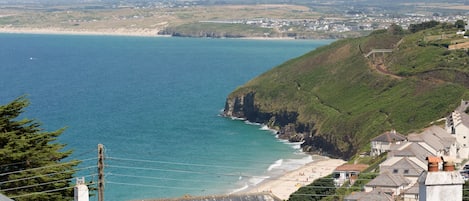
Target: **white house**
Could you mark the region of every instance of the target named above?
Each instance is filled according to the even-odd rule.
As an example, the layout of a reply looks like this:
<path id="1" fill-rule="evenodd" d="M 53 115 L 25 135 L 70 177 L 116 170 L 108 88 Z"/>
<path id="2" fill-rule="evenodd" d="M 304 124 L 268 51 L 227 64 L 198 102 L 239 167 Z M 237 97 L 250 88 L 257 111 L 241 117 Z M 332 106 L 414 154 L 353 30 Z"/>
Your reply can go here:
<path id="1" fill-rule="evenodd" d="M 458 152 L 459 158 L 465 159 L 469 158 L 469 115 L 465 113 L 466 110 L 469 105 L 469 102 L 462 100 L 461 105 L 446 118 L 445 128 L 447 132 L 456 137 L 456 141 L 458 145 L 459 153 Z"/>
<path id="2" fill-rule="evenodd" d="M 356 179 L 358 179 L 358 177 L 359 173 L 363 171 L 370 166 L 363 164 L 344 164 L 342 165 L 337 167 L 333 172 L 334 184 L 337 186 L 341 186 L 347 181 L 351 184 L 353 184 Z"/>
<path id="3" fill-rule="evenodd" d="M 391 131 L 386 132 L 376 137 L 371 140 L 371 156 L 377 156 L 383 153 L 390 151 L 393 144 L 400 144 L 400 143 L 405 141 L 406 137 L 400 134 L 395 130 L 391 130 Z"/>

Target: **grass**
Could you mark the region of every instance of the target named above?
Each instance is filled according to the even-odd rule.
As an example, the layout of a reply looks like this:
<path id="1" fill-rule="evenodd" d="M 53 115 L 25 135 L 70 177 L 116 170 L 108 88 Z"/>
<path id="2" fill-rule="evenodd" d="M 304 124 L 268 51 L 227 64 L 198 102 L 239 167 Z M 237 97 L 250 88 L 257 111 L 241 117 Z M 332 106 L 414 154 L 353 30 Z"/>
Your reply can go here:
<path id="1" fill-rule="evenodd" d="M 279 111 L 286 111 L 297 113 L 298 117 L 294 123 L 309 126 L 308 133 L 313 136 L 310 145 L 316 149 L 320 149 L 338 157 L 348 159 L 363 148 L 369 141 L 373 137 L 387 130 L 395 129 L 402 133 L 408 133 L 426 126 L 431 122 L 444 116 L 454 109 L 461 99 L 469 97 L 465 79 L 459 79 L 461 72 L 465 72 L 464 66 L 459 66 L 466 58 L 466 52 L 456 51 L 448 53 L 443 47 L 433 45 L 419 46 L 418 39 L 422 36 L 421 33 L 410 35 L 395 35 L 384 32 L 379 32 L 367 37 L 339 41 L 295 59 L 291 60 L 252 80 L 231 94 L 229 98 L 238 97 L 249 92 L 255 92 L 255 104 L 261 112 L 275 115 Z M 398 79 L 378 73 L 369 65 L 369 60 L 364 57 L 362 53 L 375 48 L 388 48 L 396 50 L 386 59 L 387 64 L 395 73 L 404 77 Z M 447 59 L 448 65 L 444 66 L 434 60 L 442 57 L 455 59 Z M 394 47 L 402 38 L 402 42 L 398 50 Z"/>
<path id="2" fill-rule="evenodd" d="M 218 23 L 200 22 L 196 22 L 198 23 L 185 24 L 175 27 L 167 29 L 171 32 L 174 32 L 180 35 L 194 36 L 211 37 L 244 37 L 249 36 L 264 37 L 266 33 L 267 35 L 273 34 L 273 30 L 266 28 L 261 28 L 256 26 L 244 24 L 234 24 Z"/>

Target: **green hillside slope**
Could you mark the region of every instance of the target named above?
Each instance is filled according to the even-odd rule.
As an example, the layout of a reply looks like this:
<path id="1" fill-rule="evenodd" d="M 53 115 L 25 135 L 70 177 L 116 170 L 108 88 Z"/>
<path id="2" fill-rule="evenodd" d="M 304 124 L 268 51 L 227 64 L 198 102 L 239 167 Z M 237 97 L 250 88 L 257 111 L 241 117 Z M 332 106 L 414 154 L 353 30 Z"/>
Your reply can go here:
<path id="1" fill-rule="evenodd" d="M 235 90 L 228 96 L 224 112 L 226 116 L 239 117 L 255 122 L 263 123 L 279 130 L 280 137 L 296 141 L 305 141 L 302 146 L 305 151 L 313 151 L 348 159 L 368 143 L 372 137 L 376 136 L 387 130 L 394 129 L 404 134 L 426 126 L 431 122 L 443 117 L 458 105 L 462 98 L 468 97 L 467 80 L 464 73 L 467 68 L 467 53 L 463 50 L 448 51 L 444 45 L 422 44 L 421 37 L 425 36 L 424 31 L 413 34 L 407 34 L 398 27 L 392 27 L 386 31 L 377 31 L 366 37 L 355 39 L 341 40 L 289 61 L 261 75 Z M 365 57 L 372 49 L 392 49 L 393 53 L 375 53 Z M 433 60 L 442 59 L 450 65 L 442 66 Z M 434 28 L 436 30 L 456 32 L 451 29 Z"/>

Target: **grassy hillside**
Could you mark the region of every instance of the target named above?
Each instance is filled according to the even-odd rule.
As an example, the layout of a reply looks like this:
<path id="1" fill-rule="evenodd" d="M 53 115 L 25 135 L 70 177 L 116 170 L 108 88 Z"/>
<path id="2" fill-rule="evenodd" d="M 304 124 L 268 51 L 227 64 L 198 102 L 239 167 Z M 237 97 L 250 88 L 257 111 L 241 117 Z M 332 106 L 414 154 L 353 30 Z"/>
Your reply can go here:
<path id="1" fill-rule="evenodd" d="M 343 158 L 348 158 L 357 152 L 373 137 L 385 131 L 393 128 L 402 133 L 407 133 L 427 126 L 433 121 L 443 117 L 458 105 L 461 99 L 468 97 L 467 80 L 460 79 L 460 71 L 467 69 L 467 65 L 459 66 L 468 56 L 453 56 L 463 54 L 460 50 L 448 53 L 446 47 L 434 45 L 425 46 L 418 42 L 424 31 L 413 34 L 405 33 L 397 27 L 385 31 L 378 31 L 366 37 L 338 41 L 328 46 L 320 48 L 298 58 L 289 61 L 255 78 L 229 95 L 227 102 L 244 97 L 248 94 L 254 97 L 251 109 L 254 113 L 248 111 L 249 107 L 240 108 L 241 113 L 233 115 L 268 124 L 279 129 L 286 127 L 294 127 L 295 134 L 302 134 L 305 141 L 303 147 L 307 150 L 324 152 Z M 366 58 L 365 55 L 373 49 L 393 49 L 393 53 L 377 53 Z M 444 62 L 449 63 L 444 68 L 436 62 L 440 57 L 447 58 Z M 428 73 L 438 68 L 438 74 Z M 227 106 L 225 113 L 229 110 L 238 110 Z M 281 118 L 285 114 L 290 114 L 288 118 Z M 448 65 L 456 66 L 449 70 Z M 246 113 L 258 115 L 253 117 Z"/>

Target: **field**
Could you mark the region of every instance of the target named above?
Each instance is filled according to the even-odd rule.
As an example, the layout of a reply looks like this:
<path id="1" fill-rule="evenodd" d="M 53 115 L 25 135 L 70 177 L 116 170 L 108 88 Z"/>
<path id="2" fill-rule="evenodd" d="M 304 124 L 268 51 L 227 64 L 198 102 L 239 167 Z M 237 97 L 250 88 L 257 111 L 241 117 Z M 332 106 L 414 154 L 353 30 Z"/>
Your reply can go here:
<path id="1" fill-rule="evenodd" d="M 127 31 L 149 31 L 155 33 L 168 27 L 177 27 L 182 25 L 186 26 L 204 21 L 224 21 L 237 20 L 260 19 L 315 19 L 319 17 L 319 14 L 311 11 L 308 7 L 295 5 L 279 5 L 268 4 L 264 5 L 242 5 L 220 6 L 198 6 L 182 8 L 128 8 L 124 7 L 120 8 L 104 9 L 79 9 L 71 7 L 56 7 L 45 9 L 27 9 L 19 7 L 0 9 L 0 28 L 17 29 L 49 29 L 59 31 L 77 31 L 81 32 L 92 31 L 98 32 Z M 227 26 L 221 26 L 221 23 L 210 26 L 223 30 Z"/>

